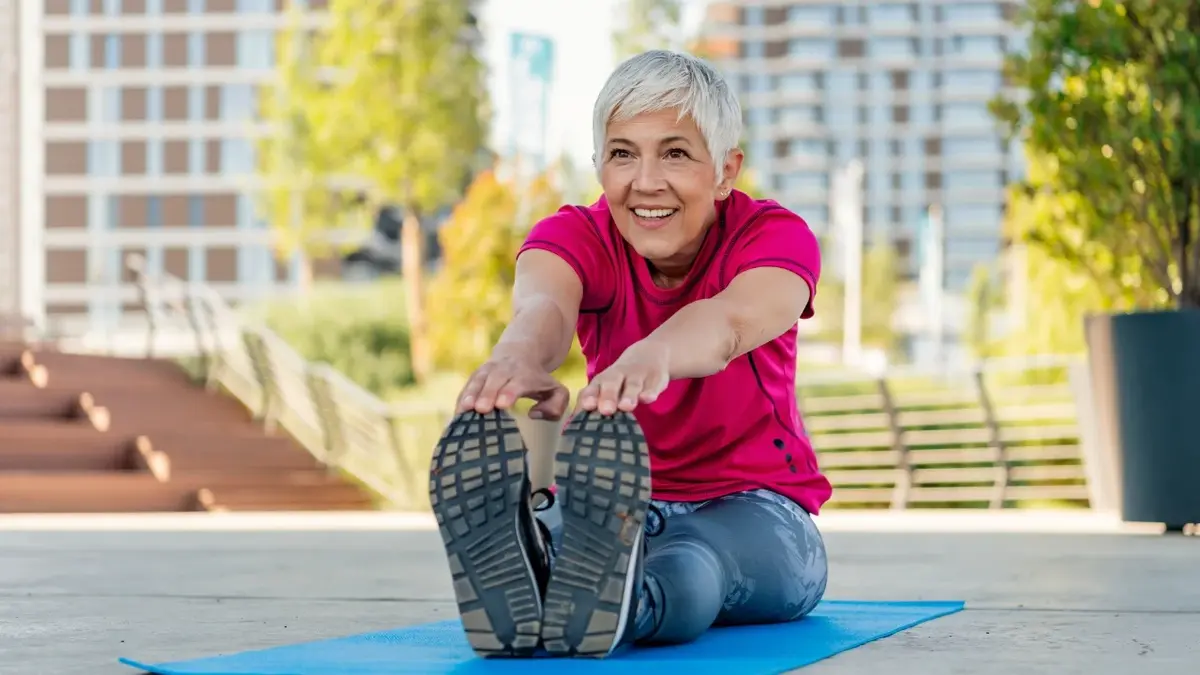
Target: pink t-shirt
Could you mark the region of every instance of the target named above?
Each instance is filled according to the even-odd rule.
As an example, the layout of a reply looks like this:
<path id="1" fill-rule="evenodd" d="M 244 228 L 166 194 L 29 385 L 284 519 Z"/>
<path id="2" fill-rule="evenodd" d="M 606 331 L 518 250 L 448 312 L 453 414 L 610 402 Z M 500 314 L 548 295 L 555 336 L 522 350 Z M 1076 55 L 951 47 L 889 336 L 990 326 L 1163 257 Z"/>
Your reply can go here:
<path id="1" fill-rule="evenodd" d="M 706 378 L 673 381 L 654 403 L 639 405 L 634 411 L 651 449 L 653 498 L 672 501 L 700 501 L 762 487 L 784 494 L 815 515 L 831 495 L 831 485 L 821 473 L 798 410 L 795 392 L 797 330 L 795 325 L 780 337 L 733 361 L 724 371 Z M 756 200 L 736 190 L 729 198 L 718 204 L 718 221 L 708 230 L 692 270 L 680 286 L 664 290 L 653 283 L 647 263 L 623 239 L 613 223 L 604 197 L 590 207 L 567 206 L 536 224 L 520 250 L 541 249 L 557 254 L 573 268 L 584 286 L 577 331 L 587 362 L 589 379 L 610 366 L 626 348 L 650 334 L 685 304 L 719 294 L 739 272 L 760 266 L 779 267 L 804 278 L 814 296 L 822 265 L 817 240 L 804 221 L 772 200 Z M 802 314 L 805 319 L 813 315 L 811 302 Z"/>

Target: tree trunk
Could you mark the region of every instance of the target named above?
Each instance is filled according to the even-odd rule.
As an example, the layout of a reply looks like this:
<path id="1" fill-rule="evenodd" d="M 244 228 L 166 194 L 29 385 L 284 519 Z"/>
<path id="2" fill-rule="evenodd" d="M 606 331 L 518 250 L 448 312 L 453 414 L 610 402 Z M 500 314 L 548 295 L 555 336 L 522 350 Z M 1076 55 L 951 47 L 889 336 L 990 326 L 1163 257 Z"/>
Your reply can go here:
<path id="1" fill-rule="evenodd" d="M 414 378 L 418 384 L 426 382 L 432 369 L 427 341 L 427 327 L 423 303 L 423 235 L 418 217 L 412 209 L 406 209 L 401 230 L 401 270 L 405 288 L 407 321 L 409 330 L 410 354 Z"/>

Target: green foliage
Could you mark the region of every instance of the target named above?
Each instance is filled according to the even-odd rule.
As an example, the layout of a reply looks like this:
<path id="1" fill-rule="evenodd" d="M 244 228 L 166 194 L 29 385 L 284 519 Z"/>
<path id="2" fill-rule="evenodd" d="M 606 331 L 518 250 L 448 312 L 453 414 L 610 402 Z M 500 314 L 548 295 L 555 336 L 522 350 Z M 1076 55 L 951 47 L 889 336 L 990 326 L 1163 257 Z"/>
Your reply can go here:
<path id="1" fill-rule="evenodd" d="M 1025 95 L 1023 103 L 1000 99 L 993 102 L 992 111 L 1023 139 L 1040 174 L 1024 185 L 1034 216 L 1021 224 L 1021 239 L 1085 274 L 1101 293 L 1139 307 L 1200 306 L 1200 171 L 1200 33 L 1200 7 L 1192 0 L 1030 0 L 1023 17 L 1030 27 L 1029 53 L 1011 57 L 1007 73 Z"/>
<path id="2" fill-rule="evenodd" d="M 990 327 L 992 313 L 1002 305 L 1003 295 L 995 269 L 990 265 L 981 263 L 974 267 L 966 293 L 968 305 L 968 315 L 964 333 L 964 340 L 976 357 L 983 358 L 990 356 L 995 349 Z"/>
<path id="3" fill-rule="evenodd" d="M 893 317 L 899 301 L 899 259 L 893 246 L 888 243 L 880 243 L 871 246 L 865 254 L 863 264 L 862 312 L 862 343 L 864 347 L 879 349 L 892 358 L 898 357 L 901 347 L 893 323 Z M 844 322 L 845 283 L 829 274 L 820 281 L 814 305 L 815 312 L 820 321 L 821 329 L 815 339 L 840 343 L 842 339 Z"/>
<path id="4" fill-rule="evenodd" d="M 682 0 L 620 0 L 617 9 L 618 15 L 615 29 L 612 35 L 613 46 L 617 59 L 621 61 L 649 50 L 678 48 L 678 34 L 682 18 Z"/>
<path id="5" fill-rule="evenodd" d="M 434 362 L 442 370 L 463 374 L 469 373 L 486 361 L 510 319 L 512 311 L 511 294 L 515 278 L 516 255 L 533 223 L 555 212 L 562 204 L 562 195 L 545 175 L 520 188 L 488 171 L 478 176 L 439 234 L 444 254 L 442 267 L 431 281 L 428 296 L 429 323 Z M 576 346 L 565 369 L 580 367 L 583 359 Z"/>
<path id="6" fill-rule="evenodd" d="M 382 398 L 388 397 L 398 390 L 413 385 L 409 339 L 402 304 L 403 295 L 398 281 L 389 280 L 368 285 L 325 286 L 301 301 L 274 302 L 258 308 L 253 313 L 307 360 L 327 363 L 364 388 Z"/>

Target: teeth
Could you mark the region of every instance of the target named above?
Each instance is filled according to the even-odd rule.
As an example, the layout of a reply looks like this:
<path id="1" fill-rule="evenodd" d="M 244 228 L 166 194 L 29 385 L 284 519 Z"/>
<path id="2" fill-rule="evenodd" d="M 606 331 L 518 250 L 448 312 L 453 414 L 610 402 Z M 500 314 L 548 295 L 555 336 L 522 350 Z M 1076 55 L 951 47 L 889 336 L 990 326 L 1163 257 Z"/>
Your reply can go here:
<path id="1" fill-rule="evenodd" d="M 634 209 L 635 214 L 640 217 L 647 218 L 664 218 L 671 215 L 676 211 L 673 209 Z"/>

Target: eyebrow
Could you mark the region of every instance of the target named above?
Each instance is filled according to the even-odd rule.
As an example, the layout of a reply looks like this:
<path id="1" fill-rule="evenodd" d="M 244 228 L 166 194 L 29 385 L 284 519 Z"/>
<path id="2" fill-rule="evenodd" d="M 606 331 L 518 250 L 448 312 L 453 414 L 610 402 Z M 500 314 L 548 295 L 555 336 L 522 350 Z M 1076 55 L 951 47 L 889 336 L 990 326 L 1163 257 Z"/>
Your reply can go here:
<path id="1" fill-rule="evenodd" d="M 675 136 L 665 137 L 659 141 L 659 145 L 664 145 L 683 142 L 690 145 L 691 141 L 684 136 L 676 135 Z M 611 144 L 618 144 L 627 145 L 632 147 L 636 147 L 635 143 L 627 139 L 621 138 L 610 138 L 608 142 Z"/>

